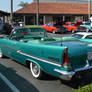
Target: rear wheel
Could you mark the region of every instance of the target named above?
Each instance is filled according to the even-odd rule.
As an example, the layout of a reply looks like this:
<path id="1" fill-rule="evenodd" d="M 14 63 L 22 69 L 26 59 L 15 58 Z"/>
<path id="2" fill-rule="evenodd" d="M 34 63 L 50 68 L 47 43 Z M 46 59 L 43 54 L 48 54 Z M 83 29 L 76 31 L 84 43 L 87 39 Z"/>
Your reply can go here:
<path id="1" fill-rule="evenodd" d="M 75 30 L 73 28 L 71 32 L 74 33 L 75 33 Z"/>
<path id="2" fill-rule="evenodd" d="M 38 78 L 36 79 L 41 79 L 43 74 L 43 72 L 40 68 L 36 63 L 30 62 L 30 69 L 33 77 Z"/>
<path id="3" fill-rule="evenodd" d="M 56 33 L 55 30 L 52 30 L 52 33 L 55 34 Z"/>
<path id="4" fill-rule="evenodd" d="M 87 29 L 86 28 L 86 32 L 89 32 L 91 30 Z"/>

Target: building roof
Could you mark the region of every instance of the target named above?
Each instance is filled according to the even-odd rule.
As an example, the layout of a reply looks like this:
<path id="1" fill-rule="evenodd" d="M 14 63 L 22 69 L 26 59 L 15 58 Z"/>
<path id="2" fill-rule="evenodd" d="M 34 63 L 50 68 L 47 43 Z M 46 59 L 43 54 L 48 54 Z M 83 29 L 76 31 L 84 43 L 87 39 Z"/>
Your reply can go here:
<path id="1" fill-rule="evenodd" d="M 55 3 L 86 3 L 87 5 L 88 1 L 89 0 L 40 0 L 40 2 L 44 2 Z M 37 0 L 32 0 L 35 2 L 37 2 Z M 92 1 L 92 0 L 91 0 L 91 1 Z"/>
<path id="2" fill-rule="evenodd" d="M 1 10 L 0 11 L 0 15 L 8 15 L 10 14 Z"/>
<path id="3" fill-rule="evenodd" d="M 0 10 L 0 13 L 5 14 L 9 14 L 7 12 Z"/>
<path id="4" fill-rule="evenodd" d="M 78 4 L 73 4 L 67 3 L 69 4 L 65 3 L 39 3 L 39 13 L 42 14 L 88 14 L 88 4 L 79 4 L 77 3 Z M 17 13 L 32 14 L 35 14 L 37 9 L 36 7 L 36 3 L 34 2 L 32 3 L 27 6 L 16 11 L 14 12 Z"/>

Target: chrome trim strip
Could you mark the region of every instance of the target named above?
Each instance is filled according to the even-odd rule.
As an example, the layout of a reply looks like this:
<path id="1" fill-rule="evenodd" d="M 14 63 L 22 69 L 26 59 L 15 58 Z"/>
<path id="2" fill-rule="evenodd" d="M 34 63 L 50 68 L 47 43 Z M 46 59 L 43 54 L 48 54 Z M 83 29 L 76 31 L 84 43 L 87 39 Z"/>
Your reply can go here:
<path id="1" fill-rule="evenodd" d="M 71 75 L 73 76 L 76 72 L 83 71 L 88 69 L 92 69 L 92 66 L 84 66 L 86 67 L 76 69 L 73 71 L 69 72 L 62 70 L 58 69 L 54 69 L 54 71 L 63 75 L 68 75 L 66 76 Z"/>
<path id="2" fill-rule="evenodd" d="M 17 52 L 28 57 L 39 60 L 39 61 L 43 61 L 43 62 L 51 64 L 56 66 L 61 67 L 61 65 L 59 64 L 54 63 L 50 61 L 43 59 L 30 55 L 22 52 L 18 50 Z"/>
<path id="3" fill-rule="evenodd" d="M 58 69 L 54 69 L 54 71 L 64 75 L 72 75 L 72 76 L 76 73 L 72 71 L 70 72 L 69 72 L 62 70 Z"/>

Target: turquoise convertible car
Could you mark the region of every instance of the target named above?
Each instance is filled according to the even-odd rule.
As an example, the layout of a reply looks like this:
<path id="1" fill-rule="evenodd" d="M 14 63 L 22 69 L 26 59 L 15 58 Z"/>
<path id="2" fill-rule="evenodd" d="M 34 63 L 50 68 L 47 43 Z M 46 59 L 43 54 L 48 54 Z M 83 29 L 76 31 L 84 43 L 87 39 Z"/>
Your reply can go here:
<path id="1" fill-rule="evenodd" d="M 91 49 L 88 53 L 87 49 L 90 48 L 91 48 L 87 43 L 83 42 L 80 41 L 76 39 L 72 39 L 72 40 L 68 38 L 68 39 L 59 38 L 51 37 L 47 37 L 45 29 L 41 28 L 18 28 L 20 29 L 15 29 L 12 31 L 10 36 L 0 36 L 0 56 L 1 58 L 6 56 L 11 58 L 25 65 L 30 68 L 31 73 L 33 76 L 34 77 L 40 79 L 43 77 L 44 73 L 46 73 L 57 77 L 66 80 L 70 80 L 75 76 L 77 76 L 77 73 L 82 74 L 80 73 L 86 70 L 91 69 L 92 69 L 92 53 Z"/>

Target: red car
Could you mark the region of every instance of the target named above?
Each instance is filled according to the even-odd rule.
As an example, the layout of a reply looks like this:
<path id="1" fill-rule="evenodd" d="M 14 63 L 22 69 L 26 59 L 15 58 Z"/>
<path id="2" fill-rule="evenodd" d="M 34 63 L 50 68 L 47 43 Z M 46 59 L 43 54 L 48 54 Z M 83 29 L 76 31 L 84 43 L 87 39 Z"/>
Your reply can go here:
<path id="1" fill-rule="evenodd" d="M 41 27 L 47 30 L 46 31 L 50 32 L 55 33 L 59 32 L 60 33 L 66 32 L 68 30 L 66 28 L 62 27 L 62 22 L 61 25 L 58 21 L 58 23 L 51 23 L 45 24 Z"/>
<path id="2" fill-rule="evenodd" d="M 64 26 L 63 24 L 63 27 L 68 29 L 68 31 L 73 33 L 77 31 L 77 29 L 82 23 L 82 21 L 79 21 L 75 22 L 66 22 Z"/>

